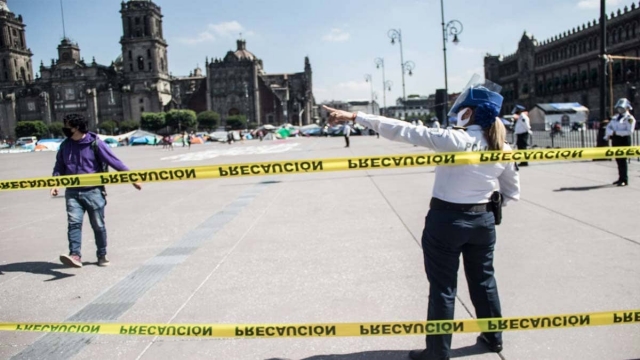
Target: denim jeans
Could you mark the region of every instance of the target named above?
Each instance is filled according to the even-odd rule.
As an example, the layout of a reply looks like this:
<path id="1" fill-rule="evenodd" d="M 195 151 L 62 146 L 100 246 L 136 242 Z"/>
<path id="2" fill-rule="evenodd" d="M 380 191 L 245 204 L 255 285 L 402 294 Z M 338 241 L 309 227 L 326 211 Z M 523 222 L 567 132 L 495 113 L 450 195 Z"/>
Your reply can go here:
<path id="1" fill-rule="evenodd" d="M 84 213 L 87 212 L 94 234 L 98 257 L 106 255 L 107 241 L 107 234 L 104 219 L 104 209 L 106 205 L 106 199 L 100 188 L 96 188 L 84 190 L 70 188 L 65 191 L 66 206 L 68 219 L 68 230 L 69 252 L 81 256 L 82 232 L 82 228 Z"/>
<path id="2" fill-rule="evenodd" d="M 496 240 L 495 219 L 492 212 L 473 213 L 431 209 L 427 215 L 422 240 L 425 268 L 430 285 L 428 308 L 428 320 L 454 320 L 454 308 L 457 289 L 457 275 L 461 254 L 463 259 L 465 273 L 471 298 L 477 318 L 498 318 L 502 317 L 496 281 L 494 277 L 493 254 Z M 428 335 L 426 339 L 428 353 L 435 358 L 449 357 L 452 335 Z M 501 332 L 484 333 L 490 341 L 502 342 Z"/>

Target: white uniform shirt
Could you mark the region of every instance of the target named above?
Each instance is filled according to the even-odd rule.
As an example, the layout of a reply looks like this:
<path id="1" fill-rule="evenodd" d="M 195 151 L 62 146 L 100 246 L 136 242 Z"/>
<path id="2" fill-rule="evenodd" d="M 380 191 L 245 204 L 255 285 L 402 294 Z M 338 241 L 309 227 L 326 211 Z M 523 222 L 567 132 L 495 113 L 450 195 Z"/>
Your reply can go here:
<path id="1" fill-rule="evenodd" d="M 496 163 L 490 164 L 437 166 L 433 193 L 433 197 L 453 203 L 466 204 L 479 204 L 488 202 L 492 193 L 499 189 L 505 198 L 505 203 L 510 200 L 519 200 L 520 194 L 519 176 L 514 163 Z M 426 147 L 437 152 L 451 152 L 482 151 L 487 149 L 488 145 L 480 126 L 476 125 L 468 126 L 467 131 L 450 129 L 433 129 L 425 127 L 417 127 L 403 121 L 358 112 L 356 122 L 364 126 L 371 128 L 383 137 L 388 139 Z M 508 144 L 504 144 L 504 150 L 511 150 Z"/>
<path id="2" fill-rule="evenodd" d="M 520 134 L 529 133 L 531 130 L 530 122 L 529 117 L 523 114 L 520 114 L 518 120 L 516 121 L 515 128 L 514 130 L 515 134 Z"/>
<path id="3" fill-rule="evenodd" d="M 623 114 L 619 114 L 614 117 L 609 123 L 606 128 L 605 135 L 605 140 L 614 133 L 619 136 L 631 136 L 635 128 L 636 120 L 629 112 Z"/>

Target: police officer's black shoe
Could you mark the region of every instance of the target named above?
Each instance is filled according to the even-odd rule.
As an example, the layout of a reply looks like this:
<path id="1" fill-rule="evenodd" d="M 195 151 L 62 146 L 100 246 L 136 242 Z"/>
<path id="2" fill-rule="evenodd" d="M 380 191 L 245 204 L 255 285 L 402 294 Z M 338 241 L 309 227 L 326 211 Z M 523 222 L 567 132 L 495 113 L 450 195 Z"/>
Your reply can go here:
<path id="1" fill-rule="evenodd" d="M 627 186 L 628 184 L 628 182 L 626 181 L 620 181 L 615 185 L 620 186 Z"/>
<path id="2" fill-rule="evenodd" d="M 613 181 L 612 185 L 619 185 L 621 181 L 622 180 L 618 180 L 614 182 Z"/>
<path id="3" fill-rule="evenodd" d="M 447 357 L 436 357 L 430 356 L 427 354 L 427 350 L 411 350 L 409 354 L 409 358 L 413 360 L 448 360 L 451 358 Z"/>
<path id="4" fill-rule="evenodd" d="M 485 344 L 489 349 L 491 351 L 496 353 L 500 353 L 502 351 L 503 347 L 502 342 L 492 341 L 491 341 L 483 334 L 482 334 L 478 337 L 478 341 Z"/>

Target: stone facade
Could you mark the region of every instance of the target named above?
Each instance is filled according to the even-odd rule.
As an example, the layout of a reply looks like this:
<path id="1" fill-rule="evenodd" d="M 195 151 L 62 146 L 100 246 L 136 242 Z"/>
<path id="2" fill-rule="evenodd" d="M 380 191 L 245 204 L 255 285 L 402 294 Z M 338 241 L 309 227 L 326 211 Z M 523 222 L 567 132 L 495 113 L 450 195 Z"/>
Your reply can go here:
<path id="1" fill-rule="evenodd" d="M 590 108 L 590 120 L 597 120 L 599 113 L 599 85 L 600 71 L 599 67 L 600 31 L 599 24 L 595 20 L 544 41 L 539 41 L 525 32 L 520 40 L 516 53 L 505 57 L 501 56 L 487 55 L 484 60 L 485 78 L 503 86 L 502 94 L 505 98 L 502 112 L 508 114 L 517 103 L 530 109 L 537 103 L 576 102 Z M 611 55 L 640 57 L 640 8 L 634 3 L 629 7 L 625 6 L 607 17 L 607 52 Z M 630 89 L 637 84 L 640 74 L 637 60 L 615 60 L 612 65 L 613 75 L 613 100 L 629 96 Z M 607 104 L 609 107 L 609 95 L 607 95 Z"/>
<path id="2" fill-rule="evenodd" d="M 263 68 L 263 62 L 247 49 L 245 40 L 239 39 L 236 51 L 229 51 L 223 59 L 215 58 L 206 62 L 207 107 L 220 114 L 223 121 L 230 115 L 245 115 L 249 122 L 263 124 L 290 123 L 296 125 L 304 125 L 308 124 L 317 117 L 315 102 L 312 91 L 312 71 L 308 57 L 305 57 L 304 72 L 289 74 L 266 74 Z"/>
<path id="3" fill-rule="evenodd" d="M 118 122 L 128 120 L 139 121 L 143 112 L 159 112 L 174 109 L 191 109 L 198 113 L 207 110 L 219 112 L 223 120 L 234 114 L 246 114 L 249 121 L 259 123 L 280 123 L 307 124 L 317 117 L 312 90 L 312 72 L 309 59 L 305 57 L 304 72 L 289 74 L 265 74 L 261 61 L 247 50 L 245 40 L 238 40 L 238 50 L 228 52 L 224 59 L 206 60 L 206 74 L 199 67 L 187 76 L 170 76 L 167 52 L 168 45 L 163 36 L 163 16 L 160 7 L 150 0 L 128 0 L 121 3 L 120 11 L 122 22 L 121 55 L 108 66 L 96 63 L 95 59 L 90 63 L 84 62 L 78 44 L 67 38 L 63 39 L 58 47 L 58 59 L 52 59 L 50 66 L 40 63 L 39 75 L 33 76 L 32 55 L 26 44 L 25 26 L 22 17 L 11 12 L 5 0 L 0 0 L 0 139 L 13 138 L 16 122 L 27 120 L 41 120 L 48 124 L 54 121 L 61 121 L 68 113 L 80 113 L 89 120 L 90 128 L 94 131 L 102 121 L 111 120 Z"/>

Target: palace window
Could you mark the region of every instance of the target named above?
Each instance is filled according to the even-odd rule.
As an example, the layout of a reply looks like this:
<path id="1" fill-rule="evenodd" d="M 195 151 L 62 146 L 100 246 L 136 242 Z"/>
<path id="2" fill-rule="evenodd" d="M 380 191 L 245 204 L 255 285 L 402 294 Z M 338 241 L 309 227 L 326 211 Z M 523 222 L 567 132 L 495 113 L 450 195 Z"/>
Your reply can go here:
<path id="1" fill-rule="evenodd" d="M 143 71 L 144 69 L 144 60 L 142 56 L 139 56 L 138 59 L 138 70 Z"/>

